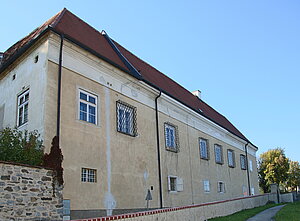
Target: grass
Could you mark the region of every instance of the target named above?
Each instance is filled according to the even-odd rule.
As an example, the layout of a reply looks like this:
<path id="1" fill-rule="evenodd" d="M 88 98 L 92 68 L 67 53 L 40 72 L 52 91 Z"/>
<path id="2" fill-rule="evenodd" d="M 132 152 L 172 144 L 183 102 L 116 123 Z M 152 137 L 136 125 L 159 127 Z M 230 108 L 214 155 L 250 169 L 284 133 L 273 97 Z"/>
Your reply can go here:
<path id="1" fill-rule="evenodd" d="M 287 221 L 285 220 L 292 221 L 299 221 L 300 219 L 300 201 L 292 203 L 287 204 L 285 207 L 284 207 L 276 214 L 275 219 L 277 221 Z"/>
<path id="2" fill-rule="evenodd" d="M 280 205 L 281 204 L 267 204 L 263 206 L 250 209 L 243 210 L 228 216 L 223 217 L 219 217 L 211 219 L 208 220 L 211 221 L 244 221 L 253 216 L 269 208 Z M 275 220 L 277 221 L 277 219 Z M 291 221 L 290 219 L 289 221 Z"/>

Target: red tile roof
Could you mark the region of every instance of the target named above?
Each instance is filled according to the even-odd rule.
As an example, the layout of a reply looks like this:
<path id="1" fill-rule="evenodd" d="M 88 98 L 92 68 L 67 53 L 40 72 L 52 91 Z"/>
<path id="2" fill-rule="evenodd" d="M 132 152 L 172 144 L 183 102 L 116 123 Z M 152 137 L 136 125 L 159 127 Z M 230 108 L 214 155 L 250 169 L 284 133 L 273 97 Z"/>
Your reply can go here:
<path id="1" fill-rule="evenodd" d="M 67 10 L 64 9 L 49 20 L 10 48 L 4 53 L 4 63 L 0 69 L 0 75 L 3 70 L 3 66 L 5 66 L 5 62 L 9 63 L 17 53 L 19 51 L 40 35 L 47 27 L 51 30 L 64 35 L 64 37 L 78 45 L 88 50 L 92 53 L 109 62 L 124 71 L 130 74 L 130 71 L 118 53 L 101 33 Z M 129 62 L 135 69 L 139 71 L 144 81 L 161 90 L 165 93 L 217 124 L 235 135 L 248 142 L 248 139 L 222 115 L 215 110 L 203 101 L 195 96 L 190 92 L 180 85 L 156 69 L 133 54 L 116 42 L 113 41 L 115 45 L 120 52 Z"/>

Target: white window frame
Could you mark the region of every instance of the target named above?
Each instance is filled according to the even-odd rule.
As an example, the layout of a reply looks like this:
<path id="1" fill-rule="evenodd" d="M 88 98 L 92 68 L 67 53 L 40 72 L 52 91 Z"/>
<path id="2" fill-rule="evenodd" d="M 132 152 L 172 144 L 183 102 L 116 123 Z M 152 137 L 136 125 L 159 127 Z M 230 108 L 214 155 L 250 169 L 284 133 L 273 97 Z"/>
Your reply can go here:
<path id="1" fill-rule="evenodd" d="M 170 193 L 181 192 L 183 191 L 183 179 L 177 176 L 170 175 L 169 177 L 168 175 L 168 190 Z M 174 185 L 175 189 L 172 189 L 171 180 L 175 179 L 173 180 L 175 180 L 175 184 Z"/>
<path id="2" fill-rule="evenodd" d="M 246 156 L 242 154 L 240 156 L 240 165 L 242 170 L 246 170 L 247 168 L 247 163 Z"/>
<path id="3" fill-rule="evenodd" d="M 223 164 L 224 160 L 223 159 L 223 147 L 221 145 L 217 144 L 214 145 L 215 155 L 215 162 L 218 164 Z M 220 149 L 220 162 L 217 158 L 217 149 Z"/>
<path id="4" fill-rule="evenodd" d="M 18 109 L 17 114 L 17 127 L 20 127 L 28 123 L 29 104 L 29 98 L 30 100 L 29 92 L 30 92 L 28 88 L 27 90 L 23 92 L 19 95 L 18 94 L 17 105 Z M 28 99 L 26 101 L 26 97 L 27 95 Z M 22 98 L 24 101 L 21 103 Z M 21 111 L 22 109 L 22 113 Z M 28 109 L 25 109 L 26 108 Z"/>
<path id="5" fill-rule="evenodd" d="M 98 96 L 87 91 L 83 89 L 78 89 L 78 119 L 81 121 L 89 123 L 96 125 L 98 124 Z M 81 103 L 85 104 L 87 108 L 86 112 L 86 120 L 82 119 L 81 118 L 81 117 L 80 113 L 85 111 L 81 111 L 80 106 Z M 89 118 L 90 115 L 94 116 L 92 115 L 94 114 L 90 113 L 89 107 L 94 107 L 95 109 L 95 122 L 91 122 Z M 80 93 L 82 93 L 86 95 L 87 96 L 87 100 L 81 99 L 80 97 Z M 95 99 L 95 104 L 89 101 L 89 97 Z"/>
<path id="6" fill-rule="evenodd" d="M 117 131 L 131 136 L 137 136 L 136 119 L 136 108 L 132 106 L 121 101 L 117 101 Z M 124 115 L 124 116 L 121 117 L 125 119 L 125 121 L 120 122 L 119 117 L 120 119 L 120 110 L 122 110 Z M 128 115 L 125 114 L 128 113 Z M 126 117 L 128 116 L 129 118 Z M 128 125 L 127 123 L 128 121 Z"/>
<path id="7" fill-rule="evenodd" d="M 97 181 L 97 171 L 96 169 L 86 168 L 81 168 L 81 182 L 86 183 L 96 183 Z"/>
<path id="8" fill-rule="evenodd" d="M 210 193 L 210 184 L 209 180 L 203 180 L 203 189 L 205 193 Z"/>
<path id="9" fill-rule="evenodd" d="M 167 150 L 175 152 L 179 152 L 178 140 L 177 127 L 174 125 L 170 123 L 165 123 L 164 125 L 165 141 L 165 145 Z M 173 131 L 171 134 L 170 131 Z M 173 135 L 173 140 L 172 138 Z"/>
<path id="10" fill-rule="evenodd" d="M 255 191 L 254 187 L 251 187 L 251 191 L 250 195 L 255 195 Z"/>
<path id="11" fill-rule="evenodd" d="M 203 138 L 199 138 L 199 144 L 200 158 L 206 160 L 210 159 L 209 158 L 208 144 L 208 140 Z M 204 156 L 204 153 L 206 153 L 206 156 Z M 203 150 L 204 148 L 204 152 Z"/>
<path id="12" fill-rule="evenodd" d="M 220 193 L 225 193 L 226 191 L 225 187 L 225 183 L 222 181 L 218 181 L 217 186 L 217 192 Z"/>
<path id="13" fill-rule="evenodd" d="M 230 149 L 228 149 L 227 152 L 228 166 L 232 168 L 236 167 L 235 166 L 235 155 L 234 150 Z M 231 161 L 230 163 L 230 154 L 228 153 L 232 153 L 231 158 L 232 163 Z"/>

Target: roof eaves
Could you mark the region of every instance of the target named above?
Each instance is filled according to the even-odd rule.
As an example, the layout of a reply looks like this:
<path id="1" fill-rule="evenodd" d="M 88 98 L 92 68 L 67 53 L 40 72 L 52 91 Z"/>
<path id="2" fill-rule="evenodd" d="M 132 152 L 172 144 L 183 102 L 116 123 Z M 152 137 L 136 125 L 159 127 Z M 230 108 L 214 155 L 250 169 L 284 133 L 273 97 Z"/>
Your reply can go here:
<path id="1" fill-rule="evenodd" d="M 24 53 L 34 44 L 49 30 L 49 28 L 48 26 L 43 30 L 36 36 L 32 38 L 23 46 L 19 49 L 18 49 L 16 53 L 14 54 L 6 61 L 0 66 L 0 75 L 16 60 Z"/>

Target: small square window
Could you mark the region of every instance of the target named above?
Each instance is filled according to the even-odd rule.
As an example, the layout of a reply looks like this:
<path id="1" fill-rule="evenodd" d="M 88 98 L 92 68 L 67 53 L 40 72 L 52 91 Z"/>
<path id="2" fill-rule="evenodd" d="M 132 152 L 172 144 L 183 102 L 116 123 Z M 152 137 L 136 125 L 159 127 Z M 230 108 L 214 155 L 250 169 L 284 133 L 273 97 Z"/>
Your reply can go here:
<path id="1" fill-rule="evenodd" d="M 133 136 L 137 136 L 136 114 L 136 108 L 130 105 L 120 101 L 117 101 L 117 131 L 125 134 Z"/>
<path id="2" fill-rule="evenodd" d="M 210 182 L 208 180 L 204 180 L 203 183 L 204 192 L 208 193 L 209 191 L 210 193 Z"/>
<path id="3" fill-rule="evenodd" d="M 225 193 L 225 183 L 221 181 L 219 181 L 217 186 L 218 190 L 218 193 Z"/>
<path id="4" fill-rule="evenodd" d="M 82 167 L 81 180 L 83 182 L 94 182 L 95 184 L 96 180 L 96 171 L 95 169 L 83 168 Z"/>
<path id="5" fill-rule="evenodd" d="M 168 176 L 168 190 L 171 192 L 182 192 L 183 190 L 183 179 L 176 176 Z"/>
<path id="6" fill-rule="evenodd" d="M 23 125 L 28 122 L 28 114 L 29 96 L 29 90 L 26 91 L 22 93 L 22 94 L 18 96 L 18 109 L 17 126 L 19 127 Z"/>
<path id="7" fill-rule="evenodd" d="M 215 144 L 215 159 L 216 163 L 221 164 L 223 164 L 223 155 L 222 146 L 221 146 L 217 144 Z"/>
<path id="8" fill-rule="evenodd" d="M 175 152 L 179 152 L 178 137 L 177 131 L 177 127 L 176 126 L 169 123 L 165 123 L 165 141 L 166 149 Z"/>
<path id="9" fill-rule="evenodd" d="M 240 161 L 241 167 L 242 170 L 246 170 L 246 166 L 247 166 L 246 162 L 246 158 L 244 154 L 243 156 L 241 153 L 240 157 Z"/>
<path id="10" fill-rule="evenodd" d="M 208 141 L 205 139 L 200 138 L 199 140 L 200 154 L 200 158 L 202 159 L 206 159 L 206 161 L 209 157 L 208 156 Z"/>
<path id="11" fill-rule="evenodd" d="M 228 151 L 227 149 L 228 164 L 229 167 L 234 168 L 235 166 L 235 160 L 234 151 L 229 149 Z"/>
<path id="12" fill-rule="evenodd" d="M 82 90 L 79 90 L 79 119 L 93 124 L 97 124 L 97 96 Z"/>

